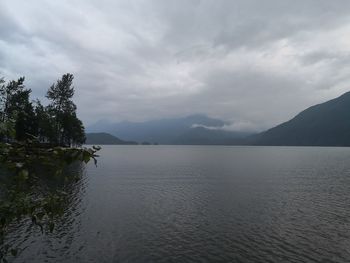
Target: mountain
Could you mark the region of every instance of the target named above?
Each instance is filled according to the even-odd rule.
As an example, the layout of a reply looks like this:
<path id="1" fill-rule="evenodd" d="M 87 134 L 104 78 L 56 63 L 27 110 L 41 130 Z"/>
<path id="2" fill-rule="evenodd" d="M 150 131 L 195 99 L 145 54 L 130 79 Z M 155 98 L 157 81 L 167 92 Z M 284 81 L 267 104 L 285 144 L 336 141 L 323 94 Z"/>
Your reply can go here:
<path id="1" fill-rule="evenodd" d="M 262 133 L 247 138 L 245 144 L 262 145 L 274 145 L 297 146 L 350 146 L 350 91 L 337 98 L 311 107 L 303 111 L 292 119 Z"/>
<path id="2" fill-rule="evenodd" d="M 128 141 L 124 141 L 110 134 L 106 133 L 87 133 L 86 136 L 86 144 L 90 145 L 94 144 L 103 145 L 132 145 L 137 144 L 136 142 Z"/>
<path id="3" fill-rule="evenodd" d="M 350 91 L 339 97 L 321 104 L 315 105 L 303 111 L 290 120 L 259 134 L 251 135 L 247 133 L 226 131 L 222 128 L 228 124 L 221 120 L 208 117 L 204 115 L 193 115 L 183 118 L 154 120 L 140 123 L 126 122 L 117 123 L 99 122 L 92 126 L 88 127 L 87 131 L 105 131 L 117 136 L 133 141 L 167 144 L 239 145 L 259 145 L 292 146 L 350 146 Z"/>
<path id="4" fill-rule="evenodd" d="M 228 132 L 221 129 L 227 123 L 219 119 L 211 118 L 205 115 L 197 114 L 181 118 L 173 118 L 147 121 L 145 122 L 128 122 L 112 123 L 105 121 L 100 121 L 91 126 L 87 127 L 87 132 L 107 132 L 114 135 L 131 141 L 157 143 L 162 144 L 223 144 L 223 140 L 235 138 L 240 138 L 244 135 L 239 132 Z"/>

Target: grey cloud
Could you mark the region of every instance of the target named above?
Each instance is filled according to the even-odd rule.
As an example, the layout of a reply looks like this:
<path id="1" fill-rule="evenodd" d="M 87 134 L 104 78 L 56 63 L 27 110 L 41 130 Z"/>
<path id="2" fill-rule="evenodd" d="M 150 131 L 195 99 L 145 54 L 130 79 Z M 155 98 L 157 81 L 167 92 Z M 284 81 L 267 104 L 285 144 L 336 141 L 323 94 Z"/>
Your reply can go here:
<path id="1" fill-rule="evenodd" d="M 301 61 L 306 65 L 310 65 L 320 63 L 332 63 L 334 66 L 334 68 L 341 67 L 348 65 L 349 65 L 350 61 L 350 53 L 348 52 L 337 52 L 327 51 L 321 50 L 323 51 L 317 51 L 306 54 L 301 58 Z"/>
<path id="2" fill-rule="evenodd" d="M 169 30 L 165 34 L 165 41 L 172 44 L 176 47 L 183 46 L 187 46 L 194 41 L 199 42 L 209 42 L 213 45 L 224 45 L 230 48 L 242 46 L 254 47 L 262 45 L 270 41 L 287 37 L 300 32 L 330 28 L 342 22 L 348 15 L 350 4 L 348 1 L 337 1 L 333 2 L 325 0 L 318 1 L 310 0 L 296 2 L 290 0 L 286 1 L 274 0 L 266 1 L 256 0 L 236 1 L 224 0 L 222 1 L 190 1 L 186 4 L 187 1 L 173 2 L 170 6 L 167 1 L 157 1 L 156 7 L 161 10 L 161 17 Z"/>
<path id="3" fill-rule="evenodd" d="M 24 75 L 28 78 L 27 86 L 32 88 L 34 96 L 43 97 L 47 88 L 64 73 L 69 72 L 75 74 L 76 100 L 81 118 L 88 124 L 100 119 L 119 120 L 144 120 L 163 117 L 174 117 L 200 112 L 236 123 L 236 129 L 264 129 L 290 117 L 309 105 L 327 100 L 347 91 L 350 70 L 348 66 L 350 49 L 346 37 L 350 30 L 350 2 L 343 0 L 332 1 L 324 0 L 287 1 L 273 0 L 246 0 L 230 1 L 190 0 L 168 1 L 159 0 L 117 1 L 100 0 L 50 1 L 39 0 L 28 2 L 14 0 L 0 2 L 0 73 L 8 79 Z"/>

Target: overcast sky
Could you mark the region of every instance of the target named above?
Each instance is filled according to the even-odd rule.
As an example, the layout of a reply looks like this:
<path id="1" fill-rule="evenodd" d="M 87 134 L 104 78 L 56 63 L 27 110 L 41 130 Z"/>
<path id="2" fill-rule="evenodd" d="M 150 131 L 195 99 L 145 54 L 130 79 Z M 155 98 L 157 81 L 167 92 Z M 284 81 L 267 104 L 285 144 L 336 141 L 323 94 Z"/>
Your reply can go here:
<path id="1" fill-rule="evenodd" d="M 328 100 L 350 90 L 350 0 L 185 0 L 146 0 L 142 1 L 90 0 L 30 0 L 0 0 L 0 74 L 8 79 L 26 76 L 27 87 L 33 89 L 33 96 L 42 98 L 50 85 L 64 73 L 69 72 L 75 74 L 76 102 L 80 118 L 88 125 L 102 118 L 113 121 L 126 120 L 139 121 L 165 117 L 175 117 L 198 113 L 220 118 L 233 123 L 232 129 L 262 130 L 288 119 L 310 105 Z"/>

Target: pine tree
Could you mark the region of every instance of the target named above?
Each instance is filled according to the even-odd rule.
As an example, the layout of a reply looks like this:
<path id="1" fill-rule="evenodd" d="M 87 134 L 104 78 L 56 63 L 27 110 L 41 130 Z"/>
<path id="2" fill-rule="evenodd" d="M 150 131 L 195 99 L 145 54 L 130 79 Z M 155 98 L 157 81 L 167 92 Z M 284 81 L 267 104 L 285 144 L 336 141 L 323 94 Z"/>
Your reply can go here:
<path id="1" fill-rule="evenodd" d="M 16 137 L 16 132 L 26 133 L 28 130 L 22 130 L 22 124 L 17 126 L 18 131 L 16 128 L 16 123 L 18 118 L 21 117 L 20 121 L 23 122 L 27 111 L 30 107 L 29 97 L 32 90 L 25 88 L 24 83 L 25 78 L 21 77 L 16 81 L 11 81 L 6 85 L 2 84 L 5 82 L 1 78 L 0 95 L 1 99 L 0 100 L 1 113 L 0 115 L 1 119 L 0 121 L 1 125 L 0 134 L 0 139 L 4 139 L 8 140 L 12 139 Z"/>
<path id="2" fill-rule="evenodd" d="M 51 101 L 47 109 L 51 117 L 54 121 L 54 128 L 56 141 L 55 142 L 61 145 L 69 145 L 76 144 L 81 145 L 85 140 L 85 135 L 84 128 L 81 122 L 76 115 L 76 106 L 72 100 L 74 93 L 73 81 L 74 77 L 72 74 L 68 73 L 63 75 L 61 79 L 51 86 L 48 91 L 46 97 Z"/>
<path id="3" fill-rule="evenodd" d="M 17 141 L 22 141 L 33 136 L 38 136 L 38 120 L 34 110 L 33 104 L 28 102 L 24 107 L 24 109 L 18 113 L 15 124 L 15 131 L 16 137 L 15 137 Z"/>

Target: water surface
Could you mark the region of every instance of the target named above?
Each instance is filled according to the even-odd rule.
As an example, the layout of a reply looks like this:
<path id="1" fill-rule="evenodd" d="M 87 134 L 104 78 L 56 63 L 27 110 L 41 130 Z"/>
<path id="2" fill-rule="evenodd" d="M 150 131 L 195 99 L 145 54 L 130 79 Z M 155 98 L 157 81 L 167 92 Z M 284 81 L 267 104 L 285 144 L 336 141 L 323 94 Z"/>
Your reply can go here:
<path id="1" fill-rule="evenodd" d="M 64 217 L 57 222 L 57 226 L 52 234 L 42 235 L 36 227 L 25 228 L 16 226 L 9 236 L 10 240 L 24 249 L 14 262 L 350 262 L 350 148 L 265 147 L 183 146 L 104 146 L 96 168 L 92 163 L 82 169 L 82 179 L 68 186 L 69 200 Z"/>

